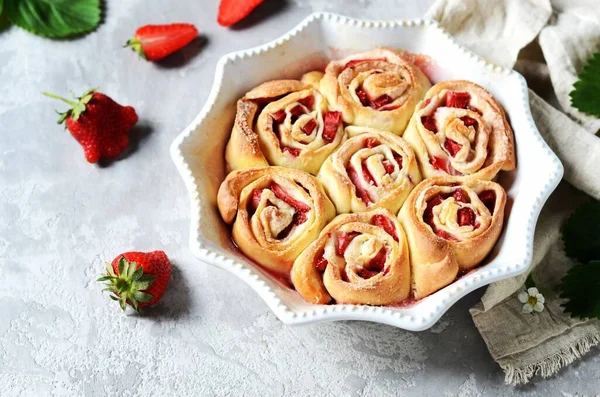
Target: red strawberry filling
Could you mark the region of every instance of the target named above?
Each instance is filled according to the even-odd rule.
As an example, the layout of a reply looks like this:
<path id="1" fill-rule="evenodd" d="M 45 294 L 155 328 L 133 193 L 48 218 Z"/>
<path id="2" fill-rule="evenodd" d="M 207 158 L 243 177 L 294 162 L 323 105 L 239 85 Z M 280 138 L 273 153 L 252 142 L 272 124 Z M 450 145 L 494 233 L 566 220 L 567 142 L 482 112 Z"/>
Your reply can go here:
<path id="1" fill-rule="evenodd" d="M 426 223 L 433 228 L 435 228 L 434 224 L 433 223 L 433 208 L 443 202 L 443 198 L 438 194 L 430 199 L 427 203 L 427 205 L 423 215 L 423 219 L 425 223 Z"/>
<path id="2" fill-rule="evenodd" d="M 446 106 L 454 108 L 465 108 L 469 105 L 470 99 L 470 94 L 467 92 L 462 92 L 450 91 L 446 93 Z"/>
<path id="3" fill-rule="evenodd" d="M 315 260 L 315 266 L 318 271 L 321 272 L 325 271 L 326 268 L 328 264 L 328 261 L 322 256 L 321 256 Z"/>
<path id="4" fill-rule="evenodd" d="M 276 197 L 285 202 L 289 205 L 293 207 L 298 211 L 303 212 L 307 212 L 311 210 L 310 206 L 295 199 L 288 194 L 281 186 L 274 182 L 273 182 L 270 188 L 270 190 L 274 193 Z"/>
<path id="5" fill-rule="evenodd" d="M 294 123 L 296 122 L 299 117 L 300 116 L 306 113 L 305 109 L 301 106 L 299 105 L 295 105 L 290 111 L 291 115 L 292 114 L 291 118 L 291 122 Z"/>
<path id="6" fill-rule="evenodd" d="M 314 104 L 314 98 L 313 96 L 309 96 L 299 100 L 298 102 L 310 109 L 312 109 L 312 108 Z"/>
<path id="7" fill-rule="evenodd" d="M 468 194 L 462 189 L 456 189 L 452 195 L 455 199 L 458 202 L 469 203 L 470 201 Z"/>
<path id="8" fill-rule="evenodd" d="M 455 141 L 451 139 L 447 138 L 444 143 L 444 147 L 453 158 L 459 151 L 463 147 Z"/>
<path id="9" fill-rule="evenodd" d="M 371 62 L 378 61 L 386 61 L 386 59 L 384 58 L 375 58 L 373 59 L 362 59 L 352 60 L 347 63 L 344 67 L 344 69 L 355 66 L 356 65 L 360 63 L 371 61 Z"/>
<path id="10" fill-rule="evenodd" d="M 384 246 L 377 254 L 377 255 L 370 260 L 366 267 L 359 270 L 357 274 L 364 279 L 368 279 L 380 273 L 384 268 L 387 255 L 387 250 Z"/>
<path id="11" fill-rule="evenodd" d="M 361 165 L 362 167 L 362 171 L 364 179 L 371 185 L 377 186 L 377 184 L 375 180 L 369 170 L 364 161 L 363 162 Z"/>
<path id="12" fill-rule="evenodd" d="M 475 126 L 477 125 L 477 121 L 474 119 L 468 116 L 464 116 L 460 118 L 460 119 L 466 127 L 467 126 Z"/>
<path id="13" fill-rule="evenodd" d="M 454 241 L 459 241 L 456 237 L 449 233 L 443 230 L 439 229 L 435 231 L 435 233 L 437 236 L 447 240 Z"/>
<path id="14" fill-rule="evenodd" d="M 249 203 L 249 212 L 254 213 L 259 205 L 260 203 L 262 193 L 263 189 L 256 189 L 252 191 Z"/>
<path id="15" fill-rule="evenodd" d="M 357 196 L 368 206 L 372 201 L 369 196 L 367 191 L 363 188 L 357 172 L 353 167 L 348 167 L 347 172 L 352 183 L 354 184 Z"/>
<path id="16" fill-rule="evenodd" d="M 342 116 L 341 112 L 333 111 L 324 113 L 324 125 L 323 138 L 325 141 L 332 142 L 335 138 L 338 128 L 341 122 Z"/>
<path id="17" fill-rule="evenodd" d="M 336 246 L 336 254 L 339 256 L 343 256 L 347 248 L 353 239 L 359 235 L 359 233 L 355 232 L 345 233 L 343 232 L 338 234 L 338 238 Z"/>
<path id="18" fill-rule="evenodd" d="M 429 116 L 422 116 L 421 118 L 421 122 L 424 127 L 429 130 L 435 133 L 438 131 L 435 118 L 431 115 L 427 115 Z"/>
<path id="19" fill-rule="evenodd" d="M 301 151 L 302 150 L 298 148 L 294 148 L 282 145 L 281 150 L 282 148 L 282 152 L 286 152 L 290 153 L 293 157 L 297 157 L 300 155 Z"/>
<path id="20" fill-rule="evenodd" d="M 376 110 L 377 110 L 392 102 L 393 100 L 391 97 L 386 94 L 384 94 L 374 100 L 371 101 L 371 107 Z"/>
<path id="21" fill-rule="evenodd" d="M 459 176 L 463 174 L 459 172 L 452 167 L 447 160 L 440 157 L 435 156 L 431 156 L 433 157 L 430 157 L 430 164 L 435 168 L 433 169 L 439 170 L 445 172 L 450 175 L 452 175 Z"/>
<path id="22" fill-rule="evenodd" d="M 487 190 L 482 192 L 478 195 L 480 200 L 481 200 L 486 207 L 487 207 L 491 214 L 493 214 L 495 206 L 496 196 L 495 192 L 492 190 Z"/>
<path id="23" fill-rule="evenodd" d="M 275 123 L 280 124 L 284 121 L 286 116 L 286 112 L 282 109 L 272 114 L 271 115 Z"/>
<path id="24" fill-rule="evenodd" d="M 402 156 L 401 156 L 394 152 L 394 158 L 398 165 L 399 169 L 402 169 L 403 167 L 403 160 Z"/>
<path id="25" fill-rule="evenodd" d="M 303 132 L 307 135 L 311 135 L 311 134 L 317 126 L 317 124 L 315 120 L 313 119 L 311 119 L 301 128 Z"/>
<path id="26" fill-rule="evenodd" d="M 473 226 L 475 222 L 475 214 L 472 209 L 467 207 L 463 207 L 458 210 L 457 213 L 458 224 L 461 226 L 465 226 L 469 225 Z"/>
<path id="27" fill-rule="evenodd" d="M 399 241 L 396 229 L 393 223 L 389 218 L 384 215 L 380 214 L 376 214 L 371 218 L 371 222 L 376 226 L 383 228 L 385 232 L 392 236 L 394 240 Z"/>
<path id="28" fill-rule="evenodd" d="M 392 162 L 386 159 L 382 161 L 382 164 L 387 174 L 392 174 L 394 171 L 394 166 Z"/>
<path id="29" fill-rule="evenodd" d="M 365 140 L 365 146 L 368 148 L 373 148 L 381 144 L 379 142 L 377 139 L 373 138 L 370 137 Z"/>
<path id="30" fill-rule="evenodd" d="M 370 103 L 369 97 L 368 96 L 366 92 L 361 88 L 360 88 L 358 89 L 357 89 L 356 93 L 361 103 L 364 107 L 368 107 Z"/>
<path id="31" fill-rule="evenodd" d="M 468 109 L 477 113 L 480 115 L 482 115 L 482 113 L 479 109 L 469 105 L 468 107 L 467 105 L 467 109 Z"/>

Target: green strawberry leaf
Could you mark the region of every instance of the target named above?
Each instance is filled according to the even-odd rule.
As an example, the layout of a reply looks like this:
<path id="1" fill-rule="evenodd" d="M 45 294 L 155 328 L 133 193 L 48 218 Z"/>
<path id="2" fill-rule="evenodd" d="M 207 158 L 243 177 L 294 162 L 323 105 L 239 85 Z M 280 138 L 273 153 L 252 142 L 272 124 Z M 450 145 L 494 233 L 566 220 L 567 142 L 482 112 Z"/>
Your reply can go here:
<path id="1" fill-rule="evenodd" d="M 576 209 L 572 215 L 565 222 L 562 229 L 562 236 L 565 247 L 565 253 L 570 257 L 577 260 L 578 262 L 585 263 L 594 260 L 600 260 L 600 202 L 594 201 L 582 205 Z"/>
<path id="2" fill-rule="evenodd" d="M 2 15 L 3 7 L 3 0 L 0 0 L 0 15 Z"/>
<path id="3" fill-rule="evenodd" d="M 101 20 L 101 13 L 100 0 L 4 0 L 4 10 L 7 16 L 12 23 L 32 33 L 42 36 L 53 38 L 62 38 L 82 34 L 94 30 Z"/>
<path id="4" fill-rule="evenodd" d="M 578 76 L 579 80 L 574 85 L 574 89 L 570 94 L 572 106 L 583 112 L 600 118 L 600 53 L 595 53 L 585 66 Z"/>
<path id="5" fill-rule="evenodd" d="M 600 319 L 600 260 L 596 260 L 585 264 L 574 265 L 561 280 L 561 292 L 560 297 L 569 300 L 563 306 L 565 313 L 570 313 L 571 317 L 590 318 L 596 318 Z"/>

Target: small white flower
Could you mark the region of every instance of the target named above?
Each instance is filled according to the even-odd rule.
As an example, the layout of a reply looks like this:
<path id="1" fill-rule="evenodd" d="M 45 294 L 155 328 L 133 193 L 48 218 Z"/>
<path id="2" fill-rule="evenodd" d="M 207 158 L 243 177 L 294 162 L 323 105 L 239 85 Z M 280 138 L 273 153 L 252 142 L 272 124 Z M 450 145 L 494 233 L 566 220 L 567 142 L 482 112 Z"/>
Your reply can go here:
<path id="1" fill-rule="evenodd" d="M 544 308 L 545 299 L 543 295 L 539 292 L 537 288 L 533 287 L 523 291 L 518 294 L 518 299 L 523 305 L 522 309 L 523 313 L 541 312 Z"/>

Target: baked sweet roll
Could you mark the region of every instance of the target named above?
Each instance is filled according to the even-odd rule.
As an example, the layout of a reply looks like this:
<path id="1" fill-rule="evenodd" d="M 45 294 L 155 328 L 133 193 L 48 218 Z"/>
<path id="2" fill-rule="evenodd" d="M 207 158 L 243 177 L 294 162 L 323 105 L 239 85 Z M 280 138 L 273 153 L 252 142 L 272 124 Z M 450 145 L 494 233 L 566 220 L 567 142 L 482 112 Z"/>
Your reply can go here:
<path id="1" fill-rule="evenodd" d="M 257 167 L 231 172 L 222 183 L 218 191 L 217 202 L 220 213 L 225 222 L 229 224 L 233 223 L 232 234 L 234 241 L 243 253 L 261 265 L 275 272 L 287 273 L 291 270 L 294 260 L 312 241 L 316 239 L 323 228 L 335 215 L 335 208 L 314 176 L 302 171 L 280 167 Z"/>
<path id="2" fill-rule="evenodd" d="M 500 170 L 511 171 L 516 167 L 513 133 L 503 109 L 487 90 L 472 82 L 456 80 L 438 83 L 431 88 L 419 104 L 403 137 L 412 145 L 419 159 L 422 173 L 425 178 L 436 176 L 451 175 L 455 176 L 468 175 L 484 179 L 492 179 Z"/>
<path id="3" fill-rule="evenodd" d="M 405 130 L 416 105 L 430 87 L 430 82 L 420 69 L 413 64 L 404 60 L 396 53 L 388 49 L 382 48 L 350 56 L 340 60 L 330 62 L 327 67 L 325 75 L 321 81 L 321 91 L 327 98 L 333 109 L 342 112 L 344 121 L 349 124 L 376 128 L 400 134 Z"/>
<path id="4" fill-rule="evenodd" d="M 412 279 L 415 298 L 422 298 L 453 282 L 459 273 L 463 273 L 477 266 L 490 252 L 500 236 L 503 225 L 506 194 L 502 186 L 494 182 L 478 179 L 446 176 L 426 179 L 412 191 L 399 213 L 399 218 L 406 233 L 411 253 Z"/>
<path id="5" fill-rule="evenodd" d="M 401 226 L 394 214 L 384 208 L 356 214 L 347 214 L 339 215 L 323 229 L 319 236 L 295 261 L 292 272 L 292 281 L 296 289 L 305 300 L 317 304 L 327 304 L 334 300 L 339 303 L 382 305 L 397 303 L 407 298 L 410 293 L 410 271 L 408 246 Z"/>
<path id="6" fill-rule="evenodd" d="M 324 163 L 317 176 L 335 205 L 338 213 L 361 212 L 377 208 L 386 208 L 395 213 L 399 210 L 409 193 L 421 180 L 421 176 L 415 155 L 410 146 L 400 137 L 391 133 L 364 127 L 349 126 L 345 130 L 349 137 Z"/>
<path id="7" fill-rule="evenodd" d="M 225 153 L 228 170 L 244 169 L 256 166 L 276 165 L 299 169 L 316 175 L 324 159 L 339 145 L 343 138 L 342 116 L 340 112 L 330 111 L 326 100 L 317 89 L 322 73 L 312 72 L 303 76 L 302 80 L 277 80 L 264 83 L 253 89 L 238 101 L 235 121 Z"/>

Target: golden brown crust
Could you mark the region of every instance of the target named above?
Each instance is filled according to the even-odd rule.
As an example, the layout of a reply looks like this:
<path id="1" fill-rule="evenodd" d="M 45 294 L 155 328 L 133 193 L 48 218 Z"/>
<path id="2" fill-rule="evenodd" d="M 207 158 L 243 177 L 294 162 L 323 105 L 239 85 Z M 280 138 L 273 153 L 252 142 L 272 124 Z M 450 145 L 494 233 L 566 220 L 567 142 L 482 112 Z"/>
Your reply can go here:
<path id="1" fill-rule="evenodd" d="M 217 197 L 217 202 L 220 213 L 225 222 L 233 225 L 232 234 L 234 240 L 242 252 L 263 266 L 275 272 L 286 273 L 290 271 L 294 260 L 306 246 L 316 238 L 322 229 L 335 215 L 334 207 L 315 177 L 302 171 L 280 167 L 258 167 L 245 170 L 232 171 L 221 184 Z"/>
<path id="2" fill-rule="evenodd" d="M 417 106 L 404 136 L 414 149 L 420 163 L 423 176 L 427 178 L 435 176 L 452 175 L 470 175 L 477 178 L 492 180 L 500 170 L 514 170 L 516 165 L 513 133 L 503 109 L 487 90 L 472 82 L 461 80 L 441 82 L 433 86 Z M 468 104 L 465 108 L 448 106 L 447 94 L 456 92 L 469 94 Z"/>
<path id="3" fill-rule="evenodd" d="M 430 82 L 420 69 L 411 63 L 403 59 L 396 53 L 388 49 L 381 48 L 366 52 L 353 55 L 343 59 L 330 62 L 326 69 L 325 75 L 321 81 L 321 90 L 327 98 L 333 109 L 341 111 L 345 122 L 354 125 L 370 127 L 388 131 L 397 134 L 402 134 L 413 112 L 415 106 L 430 86 Z M 380 102 L 386 95 L 388 99 Z M 354 63 L 360 60 L 367 60 L 359 63 Z"/>
<path id="4" fill-rule="evenodd" d="M 319 82 L 322 76 L 321 72 L 309 72 L 303 76 L 301 81 L 295 80 L 275 80 L 264 83 L 253 89 L 238 101 L 236 116 L 230 139 L 227 145 L 225 154 L 228 170 L 244 169 L 257 166 L 275 165 L 304 170 L 315 175 L 325 159 L 344 139 L 341 115 L 332 118 L 325 99 L 318 90 Z"/>
<path id="5" fill-rule="evenodd" d="M 421 176 L 416 158 L 412 149 L 402 138 L 391 133 L 365 127 L 348 126 L 345 133 L 350 136 L 323 164 L 317 176 L 336 207 L 337 213 L 362 212 L 377 208 L 386 208 L 395 213 L 399 210 L 409 193 L 421 180 Z"/>
<path id="6" fill-rule="evenodd" d="M 292 272 L 292 280 L 296 289 L 306 301 L 318 304 L 328 304 L 333 298 L 339 303 L 382 305 L 397 303 L 407 298 L 410 292 L 410 277 L 409 254 L 405 236 L 399 221 L 389 210 L 378 209 L 358 214 L 346 214 L 338 216 L 326 226 L 319 236 L 296 260 Z M 350 235 L 354 235 L 342 254 L 339 243 Z M 392 231 L 394 237 L 380 225 L 382 217 Z M 321 258 L 326 261 L 319 270 L 316 264 Z"/>
<path id="7" fill-rule="evenodd" d="M 445 176 L 426 179 L 412 191 L 399 213 L 399 218 L 406 233 L 411 253 L 412 280 L 415 298 L 422 298 L 453 282 L 459 271 L 467 271 L 478 265 L 489 253 L 498 239 L 502 230 L 506 200 L 506 193 L 498 183 L 467 177 L 457 177 Z M 471 224 L 461 224 L 460 211 L 472 211 L 474 217 Z M 486 201 L 487 192 L 493 192 L 494 200 Z M 485 203 L 493 202 L 493 211 L 488 210 Z M 463 199 L 455 192 L 462 190 Z"/>

